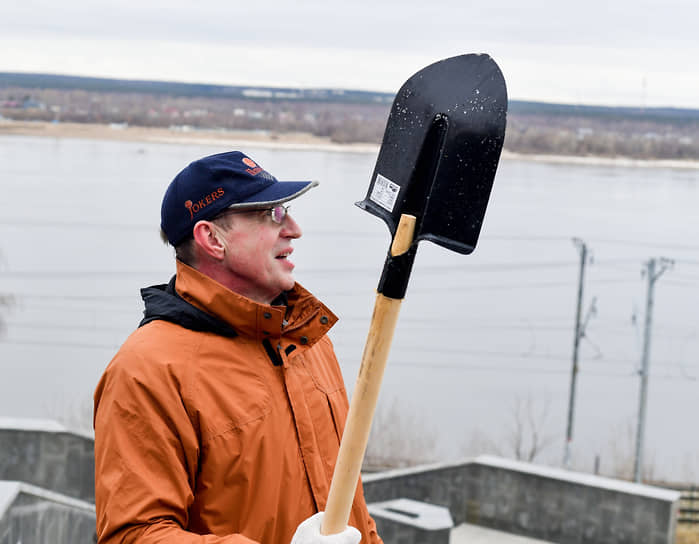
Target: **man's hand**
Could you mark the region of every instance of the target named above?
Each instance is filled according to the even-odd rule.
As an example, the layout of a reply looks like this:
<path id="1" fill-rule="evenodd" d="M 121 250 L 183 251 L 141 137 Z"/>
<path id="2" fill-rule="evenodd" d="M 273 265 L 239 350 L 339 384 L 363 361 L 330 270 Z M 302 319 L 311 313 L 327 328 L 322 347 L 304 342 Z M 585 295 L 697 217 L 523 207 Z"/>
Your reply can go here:
<path id="1" fill-rule="evenodd" d="M 292 539 L 291 544 L 359 544 L 361 538 L 361 534 L 356 528 L 348 526 L 343 532 L 332 535 L 321 535 L 320 531 L 324 512 L 319 512 L 302 522 L 298 527 Z"/>

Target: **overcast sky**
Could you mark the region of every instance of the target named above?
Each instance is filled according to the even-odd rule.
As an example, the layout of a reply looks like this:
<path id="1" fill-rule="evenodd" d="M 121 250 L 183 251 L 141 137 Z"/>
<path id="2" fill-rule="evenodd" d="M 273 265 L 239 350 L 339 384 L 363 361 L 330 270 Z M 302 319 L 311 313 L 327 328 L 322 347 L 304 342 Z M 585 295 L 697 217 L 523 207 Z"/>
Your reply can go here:
<path id="1" fill-rule="evenodd" d="M 431 62 L 461 53 L 488 52 L 505 72 L 510 98 L 568 103 L 699 108 L 699 3 L 695 0 L 526 0 L 342 0 L 88 0 L 0 0 L 0 70 L 228 84 L 315 87 L 338 87 L 395 92 L 410 75 Z"/>

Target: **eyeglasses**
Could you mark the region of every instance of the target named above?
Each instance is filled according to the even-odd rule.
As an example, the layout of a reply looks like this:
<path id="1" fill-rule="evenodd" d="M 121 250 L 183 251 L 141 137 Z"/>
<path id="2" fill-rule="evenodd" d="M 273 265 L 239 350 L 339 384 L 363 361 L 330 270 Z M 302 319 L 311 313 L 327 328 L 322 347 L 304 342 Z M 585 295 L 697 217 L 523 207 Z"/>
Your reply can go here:
<path id="1" fill-rule="evenodd" d="M 269 208 L 238 209 L 229 209 L 225 210 L 216 216 L 214 219 L 222 218 L 224 215 L 260 212 L 265 212 L 265 215 L 269 215 L 274 223 L 281 225 L 287 215 L 290 206 L 279 205 Z"/>

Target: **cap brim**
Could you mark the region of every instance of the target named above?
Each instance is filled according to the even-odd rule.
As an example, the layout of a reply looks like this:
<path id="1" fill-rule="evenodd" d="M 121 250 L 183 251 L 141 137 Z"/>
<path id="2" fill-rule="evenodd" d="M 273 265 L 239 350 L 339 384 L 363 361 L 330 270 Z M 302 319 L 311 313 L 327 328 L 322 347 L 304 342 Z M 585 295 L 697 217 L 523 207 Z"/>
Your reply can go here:
<path id="1" fill-rule="evenodd" d="M 289 181 L 285 182 L 278 182 L 247 198 L 242 202 L 237 203 L 228 207 L 232 209 L 245 208 L 254 208 L 266 206 L 275 206 L 296 198 L 300 196 L 312 188 L 318 185 L 319 181 L 312 181 L 294 182 Z"/>

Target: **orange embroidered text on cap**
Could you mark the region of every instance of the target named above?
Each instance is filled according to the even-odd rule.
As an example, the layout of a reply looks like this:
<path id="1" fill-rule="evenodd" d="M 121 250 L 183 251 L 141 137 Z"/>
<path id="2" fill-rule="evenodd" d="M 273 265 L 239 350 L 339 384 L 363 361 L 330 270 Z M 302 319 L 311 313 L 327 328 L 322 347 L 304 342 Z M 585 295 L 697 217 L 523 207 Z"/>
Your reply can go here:
<path id="1" fill-rule="evenodd" d="M 222 197 L 225 193 L 224 189 L 219 187 L 216 191 L 212 192 L 196 202 L 192 202 L 191 200 L 184 201 L 184 206 L 189 210 L 190 214 L 190 219 L 193 220 L 195 214 L 213 202 L 217 199 Z"/>

